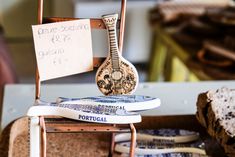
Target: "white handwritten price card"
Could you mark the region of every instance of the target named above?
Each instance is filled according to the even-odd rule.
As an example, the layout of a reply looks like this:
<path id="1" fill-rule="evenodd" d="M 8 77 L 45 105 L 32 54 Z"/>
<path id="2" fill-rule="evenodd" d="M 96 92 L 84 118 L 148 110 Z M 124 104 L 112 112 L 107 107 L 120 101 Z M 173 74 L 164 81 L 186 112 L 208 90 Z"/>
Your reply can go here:
<path id="1" fill-rule="evenodd" d="M 39 25 L 32 26 L 35 49 L 38 69 L 39 69 L 40 80 L 42 81 L 60 77 L 76 74 L 93 70 L 93 65 L 92 44 L 91 35 L 90 20 L 86 19 L 82 20 L 78 20 L 62 22 Z"/>

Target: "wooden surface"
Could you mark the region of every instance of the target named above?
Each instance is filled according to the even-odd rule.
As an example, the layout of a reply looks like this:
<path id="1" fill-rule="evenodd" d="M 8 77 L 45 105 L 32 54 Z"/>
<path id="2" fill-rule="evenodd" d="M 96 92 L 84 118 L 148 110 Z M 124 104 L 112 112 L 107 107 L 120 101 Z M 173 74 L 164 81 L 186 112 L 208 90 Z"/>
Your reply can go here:
<path id="1" fill-rule="evenodd" d="M 85 156 L 93 157 L 98 156 L 104 157 L 108 155 L 109 140 L 109 135 L 100 133 L 96 134 L 83 133 L 79 134 L 75 133 L 63 134 L 57 133 L 48 134 L 47 153 L 47 157 L 60 156 L 68 157 Z M 143 122 L 135 125 L 137 129 L 148 129 L 171 128 L 176 128 L 187 129 L 196 131 L 200 132 L 201 137 L 205 140 L 206 144 L 206 151 L 214 157 L 219 157 L 224 156 L 223 152 L 216 142 L 208 137 L 205 131 L 199 124 L 196 119 L 194 115 L 187 115 L 183 116 L 159 116 L 154 117 L 150 116 L 143 117 Z M 0 141 L 0 151 L 1 157 L 28 157 L 28 145 L 27 141 L 28 137 L 28 130 L 27 125 L 28 121 L 27 116 L 16 121 L 12 124 L 7 127 L 4 131 L 4 135 Z M 114 157 L 120 157 L 120 154 L 116 153 L 115 152 Z"/>

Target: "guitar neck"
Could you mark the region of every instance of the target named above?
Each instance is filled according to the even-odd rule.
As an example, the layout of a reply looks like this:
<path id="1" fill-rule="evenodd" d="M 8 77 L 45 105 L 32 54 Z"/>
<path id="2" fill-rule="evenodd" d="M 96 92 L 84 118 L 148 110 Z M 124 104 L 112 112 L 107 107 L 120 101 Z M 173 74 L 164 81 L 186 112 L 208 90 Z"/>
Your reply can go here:
<path id="1" fill-rule="evenodd" d="M 120 69 L 119 64 L 119 52 L 118 47 L 117 36 L 116 25 L 118 17 L 118 14 L 113 14 L 115 15 L 107 15 L 103 16 L 103 20 L 105 24 L 108 31 L 109 43 L 109 51 L 112 63 L 112 68 L 115 69 Z"/>

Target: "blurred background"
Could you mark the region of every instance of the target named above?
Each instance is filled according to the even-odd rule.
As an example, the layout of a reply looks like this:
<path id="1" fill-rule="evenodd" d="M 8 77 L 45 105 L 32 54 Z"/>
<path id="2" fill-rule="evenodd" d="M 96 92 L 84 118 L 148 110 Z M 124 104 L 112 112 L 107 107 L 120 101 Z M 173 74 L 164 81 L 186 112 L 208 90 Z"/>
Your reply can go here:
<path id="1" fill-rule="evenodd" d="M 137 67 L 140 77 L 140 82 L 153 81 L 170 81 L 174 82 L 185 81 L 216 80 L 235 79 L 234 66 L 234 36 L 235 14 L 234 5 L 232 0 L 170 0 L 166 1 L 160 0 L 128 0 L 127 7 L 125 36 L 123 56 L 133 63 Z M 1 65 L 6 65 L 1 67 L 0 79 L 3 79 L 2 84 L 9 83 L 34 83 L 35 68 L 36 64 L 34 50 L 31 25 L 37 24 L 37 0 L 0 0 L 0 9 L 1 43 L 0 47 L 1 53 L 0 61 Z M 44 16 L 98 18 L 102 15 L 120 11 L 120 1 L 114 0 L 46 0 L 44 6 Z M 93 30 L 92 35 L 94 56 L 106 56 L 108 51 L 107 37 L 104 31 Z M 94 82 L 95 71 L 90 73 L 81 74 L 59 79 L 47 81 L 47 83 L 81 83 Z"/>
<path id="2" fill-rule="evenodd" d="M 234 0 L 127 0 L 126 25 L 125 30 L 123 56 L 135 65 L 138 71 L 140 78 L 140 82 L 194 82 L 212 80 L 235 80 L 235 13 Z M 24 116 L 29 107 L 33 104 L 34 98 L 34 90 L 36 62 L 32 32 L 32 25 L 37 25 L 37 0 L 0 0 L 0 123 L 1 121 L 0 131 L 10 122 L 15 119 Z M 194 125 L 194 119 L 191 115 L 195 113 L 194 109 L 198 90 L 206 90 L 213 85 L 213 87 L 222 85 L 217 82 L 205 82 L 199 86 L 196 84 L 185 87 L 185 84 L 168 86 L 157 87 L 158 83 L 149 85 L 143 84 L 140 86 L 143 90 L 152 95 L 161 93 L 160 97 L 163 103 L 162 107 L 151 112 L 165 116 L 165 112 L 172 114 L 190 113 L 190 118 L 189 116 L 178 119 L 188 128 Z M 120 13 L 121 0 L 44 0 L 44 17 L 65 17 L 98 18 L 105 14 Z M 53 84 L 51 90 L 44 90 L 45 97 L 53 98 L 56 93 L 54 87 L 60 87 L 56 84 L 71 84 L 66 87 L 59 88 L 66 93 L 70 94 L 67 89 L 74 85 L 69 83 L 95 83 L 95 76 L 96 70 L 90 72 L 46 81 L 44 83 Z M 108 44 L 106 30 L 92 30 L 92 46 L 95 57 L 103 57 L 107 56 L 108 50 Z M 26 136 L 22 136 L 17 143 L 21 152 L 28 153 L 28 151 L 22 150 L 27 147 Z M 72 93 L 84 94 L 96 92 L 84 86 L 81 90 L 75 91 Z M 20 84 L 25 87 L 15 86 L 8 86 L 5 89 L 4 102 L 3 104 L 3 91 L 5 84 Z M 166 125 L 170 126 L 169 120 L 161 118 L 160 126 Z M 26 129 L 27 122 L 25 121 L 24 125 L 16 125 L 17 135 L 21 128 Z M 59 148 L 68 149 L 59 143 L 58 147 L 53 145 L 57 152 L 61 152 Z M 0 136 L 0 152 L 8 143 L 2 142 Z M 172 116 L 173 121 L 172 126 L 182 125 Z M 222 156 L 208 146 L 208 148 L 218 156 Z M 22 142 L 24 137 L 25 143 L 25 147 L 22 147 Z M 192 118 L 193 122 L 186 121 Z M 150 124 L 159 124 L 158 121 Z M 3 133 L 8 139 L 8 134 Z M 18 136 L 13 133 L 13 138 Z M 24 156 L 20 152 L 18 156 Z M 163 90 L 162 87 L 169 87 Z M 166 91 L 172 91 L 167 94 Z M 24 135 L 28 134 L 26 130 Z M 59 138 L 65 141 L 65 138 Z M 230 82 L 226 82 L 230 86 Z"/>

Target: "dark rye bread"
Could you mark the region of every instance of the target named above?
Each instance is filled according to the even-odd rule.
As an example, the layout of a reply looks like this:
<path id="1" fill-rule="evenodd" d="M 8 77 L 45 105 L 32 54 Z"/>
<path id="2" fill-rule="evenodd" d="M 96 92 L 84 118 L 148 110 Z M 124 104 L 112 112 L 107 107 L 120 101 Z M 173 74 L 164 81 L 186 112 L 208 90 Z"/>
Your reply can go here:
<path id="1" fill-rule="evenodd" d="M 217 140 L 221 145 L 226 153 L 227 156 L 231 157 L 235 157 L 235 90 L 230 89 L 226 88 L 222 88 L 215 91 L 211 91 L 204 93 L 199 94 L 197 102 L 197 111 L 196 116 L 201 125 L 205 127 L 210 136 L 211 136 L 217 139 Z"/>

